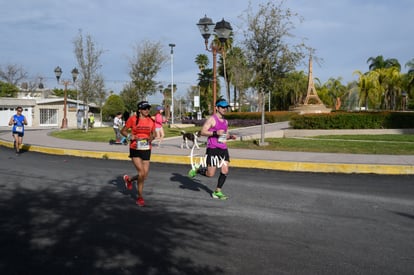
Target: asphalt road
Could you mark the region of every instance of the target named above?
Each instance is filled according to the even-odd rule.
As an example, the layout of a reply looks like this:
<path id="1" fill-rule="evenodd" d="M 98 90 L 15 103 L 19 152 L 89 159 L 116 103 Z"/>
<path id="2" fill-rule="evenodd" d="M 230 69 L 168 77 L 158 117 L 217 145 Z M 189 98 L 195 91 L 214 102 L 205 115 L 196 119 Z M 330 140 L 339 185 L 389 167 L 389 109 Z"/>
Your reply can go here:
<path id="1" fill-rule="evenodd" d="M 31 152 L 16 156 L 11 149 L 0 147 L 0 274 L 376 274 L 412 274 L 414 267 L 414 176 L 296 173 L 251 169 L 231 169 L 223 191 L 231 197 L 228 201 L 211 200 L 210 193 L 214 188 L 216 180 L 200 177 L 193 180 L 186 177 L 189 166 L 153 163 L 144 191 L 147 207 L 140 208 L 135 205 L 135 194 L 124 189 L 121 175 L 134 172 L 130 161 L 118 161 L 47 155 Z"/>

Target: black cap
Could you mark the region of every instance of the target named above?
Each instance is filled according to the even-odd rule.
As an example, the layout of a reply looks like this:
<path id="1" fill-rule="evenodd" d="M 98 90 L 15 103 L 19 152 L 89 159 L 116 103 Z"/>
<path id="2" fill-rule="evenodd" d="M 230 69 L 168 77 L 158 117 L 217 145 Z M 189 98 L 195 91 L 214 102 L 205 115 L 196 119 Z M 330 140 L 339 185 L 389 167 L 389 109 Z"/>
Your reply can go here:
<path id="1" fill-rule="evenodd" d="M 149 101 L 140 101 L 137 105 L 138 110 L 149 108 L 151 108 L 151 105 L 147 102 Z"/>

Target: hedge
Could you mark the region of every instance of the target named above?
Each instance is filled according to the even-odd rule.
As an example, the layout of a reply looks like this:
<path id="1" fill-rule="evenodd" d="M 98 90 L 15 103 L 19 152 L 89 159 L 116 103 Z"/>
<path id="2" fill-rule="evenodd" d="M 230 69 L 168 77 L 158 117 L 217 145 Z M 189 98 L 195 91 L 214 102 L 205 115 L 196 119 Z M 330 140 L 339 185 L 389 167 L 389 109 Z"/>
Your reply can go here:
<path id="1" fill-rule="evenodd" d="M 331 112 L 333 113 L 296 115 L 290 119 L 290 126 L 295 129 L 401 129 L 414 128 L 414 112 Z"/>

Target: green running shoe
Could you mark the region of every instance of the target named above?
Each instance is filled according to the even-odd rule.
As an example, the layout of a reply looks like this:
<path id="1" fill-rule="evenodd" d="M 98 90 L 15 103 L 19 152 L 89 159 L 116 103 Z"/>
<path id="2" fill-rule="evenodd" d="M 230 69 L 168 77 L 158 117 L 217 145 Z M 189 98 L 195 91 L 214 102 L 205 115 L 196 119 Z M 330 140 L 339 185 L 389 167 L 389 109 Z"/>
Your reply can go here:
<path id="1" fill-rule="evenodd" d="M 188 177 L 193 178 L 197 175 L 197 170 L 195 169 L 191 169 L 188 173 Z"/>
<path id="2" fill-rule="evenodd" d="M 220 191 L 218 192 L 214 191 L 212 194 L 212 197 L 216 199 L 225 200 L 229 198 L 225 195 L 225 194 Z"/>

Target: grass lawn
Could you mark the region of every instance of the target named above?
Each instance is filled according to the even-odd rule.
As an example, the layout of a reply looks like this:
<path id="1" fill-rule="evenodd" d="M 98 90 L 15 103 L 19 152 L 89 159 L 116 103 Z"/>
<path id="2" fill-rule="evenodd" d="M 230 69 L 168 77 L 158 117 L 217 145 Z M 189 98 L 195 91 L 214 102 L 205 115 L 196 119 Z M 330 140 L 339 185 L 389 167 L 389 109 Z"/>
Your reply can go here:
<path id="1" fill-rule="evenodd" d="M 406 155 L 414 155 L 414 135 L 341 135 L 339 136 L 319 136 L 303 138 L 274 138 L 264 139 L 270 144 L 267 146 L 258 146 L 256 140 L 244 141 L 234 141 L 228 142 L 229 148 L 264 150 L 285 151 L 308 152 L 343 153 L 364 154 Z M 107 142 L 115 136 L 113 129 L 110 127 L 94 128 L 86 132 L 82 130 L 60 130 L 52 132 L 51 135 L 55 137 L 74 140 L 103 142 Z M 164 126 L 166 137 L 179 136 L 181 129 L 175 128 L 171 128 Z M 200 129 L 200 127 L 190 127 L 183 129 L 187 132 L 194 132 Z"/>
<path id="2" fill-rule="evenodd" d="M 58 138 L 75 140 L 86 141 L 107 142 L 111 139 L 115 139 L 115 133 L 112 127 L 99 127 L 97 128 L 93 128 L 88 130 L 87 132 L 81 129 L 77 129 L 59 130 L 52 132 L 51 135 Z M 164 126 L 165 138 L 169 137 L 180 136 L 181 129 L 175 128 L 169 128 L 168 126 Z M 182 129 L 188 132 L 194 132 L 200 130 L 200 127 L 189 127 Z"/>
<path id="3" fill-rule="evenodd" d="M 320 136 L 308 138 L 276 138 L 266 139 L 264 140 L 270 144 L 267 146 L 258 146 L 256 141 L 236 141 L 228 143 L 230 148 L 267 150 L 284 151 L 309 152 L 342 153 L 363 154 L 407 155 L 411 155 L 414 154 L 414 135 L 360 135 L 342 136 Z"/>

